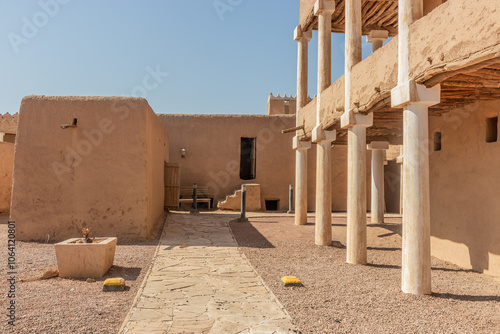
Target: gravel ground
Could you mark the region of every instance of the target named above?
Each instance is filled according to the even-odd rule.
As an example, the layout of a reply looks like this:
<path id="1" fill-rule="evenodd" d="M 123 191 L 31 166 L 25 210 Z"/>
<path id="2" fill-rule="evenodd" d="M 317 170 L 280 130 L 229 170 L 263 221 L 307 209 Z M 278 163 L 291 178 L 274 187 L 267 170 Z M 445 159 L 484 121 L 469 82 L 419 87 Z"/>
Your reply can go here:
<path id="1" fill-rule="evenodd" d="M 7 298 L 2 298 L 1 305 L 2 314 L 0 324 L 0 333 L 65 333 L 97 333 L 101 334 L 118 332 L 143 280 L 150 266 L 158 240 L 135 244 L 118 244 L 113 266 L 103 278 L 91 283 L 84 280 L 53 278 L 48 280 L 16 283 L 16 312 L 17 322 L 14 328 L 8 325 L 6 318 Z M 17 242 L 16 259 L 18 263 L 17 278 L 25 280 L 43 273 L 43 268 L 51 266 L 57 266 L 53 244 Z M 3 266 L 0 288 L 2 295 L 6 296 L 8 289 L 6 279 L 7 225 L 0 223 L 0 239 Z M 127 290 L 123 292 L 102 292 L 102 284 L 105 279 L 110 277 L 123 277 L 126 281 Z"/>
<path id="2" fill-rule="evenodd" d="M 314 245 L 314 230 L 313 219 L 305 226 L 295 226 L 292 217 L 269 217 L 265 218 L 251 218 L 249 223 L 230 223 L 232 230 L 243 252 L 292 317 L 294 322 L 303 333 L 500 333 L 500 283 L 491 277 L 460 268 L 432 257 L 432 274 L 433 294 L 429 296 L 414 296 L 400 292 L 401 269 L 401 218 L 389 218 L 384 225 L 368 225 L 369 266 L 345 264 L 346 252 L 339 243 L 334 247 L 321 247 Z M 333 218 L 333 238 L 345 246 L 346 218 Z M 302 280 L 304 287 L 283 287 L 279 277 L 292 274 Z"/>

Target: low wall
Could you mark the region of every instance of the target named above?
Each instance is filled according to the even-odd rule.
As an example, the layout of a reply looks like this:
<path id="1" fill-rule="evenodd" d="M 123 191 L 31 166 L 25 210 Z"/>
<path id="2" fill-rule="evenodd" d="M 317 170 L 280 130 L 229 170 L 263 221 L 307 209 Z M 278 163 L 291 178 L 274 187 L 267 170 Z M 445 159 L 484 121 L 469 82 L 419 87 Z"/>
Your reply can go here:
<path id="1" fill-rule="evenodd" d="M 139 98 L 105 97 L 58 97 L 28 96 L 21 102 L 14 166 L 14 177 L 11 216 L 17 223 L 18 240 L 59 240 L 81 236 L 81 227 L 89 227 L 93 236 L 118 237 L 121 241 L 147 238 L 152 234 L 159 217 L 163 211 L 163 166 L 168 153 L 168 140 L 164 128 L 160 126 L 146 100 Z M 77 126 L 63 129 L 61 125 L 70 124 L 77 119 Z"/>
<path id="2" fill-rule="evenodd" d="M 14 161 L 14 144 L 10 143 L 0 142 L 0 214 L 8 214 L 10 211 L 11 200 L 12 184 L 13 171 Z"/>

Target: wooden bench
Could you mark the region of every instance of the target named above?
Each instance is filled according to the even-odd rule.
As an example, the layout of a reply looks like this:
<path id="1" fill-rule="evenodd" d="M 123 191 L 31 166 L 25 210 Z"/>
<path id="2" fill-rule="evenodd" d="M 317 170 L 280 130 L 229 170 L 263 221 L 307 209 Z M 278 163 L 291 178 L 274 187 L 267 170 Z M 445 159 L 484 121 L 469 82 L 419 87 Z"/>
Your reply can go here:
<path id="1" fill-rule="evenodd" d="M 210 194 L 208 186 L 197 186 L 197 203 L 208 203 L 208 209 L 211 210 L 211 204 L 214 196 Z M 192 204 L 193 202 L 193 186 L 180 186 L 180 196 L 179 203 Z"/>

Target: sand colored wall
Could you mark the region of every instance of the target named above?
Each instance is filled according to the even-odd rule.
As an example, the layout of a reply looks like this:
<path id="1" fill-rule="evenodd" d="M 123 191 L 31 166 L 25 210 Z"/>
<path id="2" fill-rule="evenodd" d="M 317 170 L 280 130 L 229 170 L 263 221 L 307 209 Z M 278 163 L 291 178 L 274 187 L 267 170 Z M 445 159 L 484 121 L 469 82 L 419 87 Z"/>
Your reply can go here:
<path id="1" fill-rule="evenodd" d="M 500 276 L 500 189 L 500 140 L 494 143 L 486 143 L 486 118 L 500 116 L 500 100 L 499 101 L 481 102 L 462 108 L 455 109 L 441 117 L 430 117 L 430 134 L 431 142 L 435 131 L 442 131 L 442 150 L 434 153 L 431 147 L 430 161 L 432 254 L 465 268 L 469 268 L 492 275 Z"/>
<path id="2" fill-rule="evenodd" d="M 149 105 L 146 111 L 146 127 L 147 157 L 146 164 L 147 180 L 148 211 L 147 218 L 148 236 L 152 236 L 159 224 L 159 219 L 163 216 L 164 210 L 164 196 L 165 192 L 164 181 L 164 164 L 169 162 L 169 137 L 163 125 Z"/>
<path id="3" fill-rule="evenodd" d="M 157 221 L 156 217 L 163 207 L 163 187 L 150 185 L 153 180 L 163 185 L 163 161 L 168 151 L 162 145 L 167 139 L 163 129 L 150 118 L 153 114 L 146 100 L 140 98 L 60 97 L 29 96 L 23 99 L 21 105 L 14 163 L 14 177 L 11 216 L 17 223 L 19 240 L 46 240 L 48 235 L 51 240 L 61 240 L 73 237 L 79 237 L 83 226 L 90 227 L 93 235 L 105 237 L 117 236 L 119 240 L 140 239 L 147 238 Z M 71 123 L 74 117 L 78 119 L 77 127 L 62 129 L 60 125 Z M 153 146 L 153 137 L 161 141 Z M 151 158 L 159 155 L 158 161 Z"/>
<path id="4" fill-rule="evenodd" d="M 6 214 L 10 212 L 11 197 L 12 187 L 12 183 L 14 160 L 14 144 L 4 142 L 0 142 L 0 214 Z"/>
<path id="5" fill-rule="evenodd" d="M 173 115 L 163 114 L 158 116 L 165 126 L 170 136 L 170 161 L 181 164 L 181 186 L 189 186 L 195 182 L 200 185 L 209 186 L 215 196 L 215 200 L 223 200 L 228 195 L 232 195 L 245 183 L 257 183 L 261 185 L 261 194 L 262 208 L 265 208 L 265 200 L 279 200 L 279 211 L 288 211 L 288 185 L 295 183 L 295 152 L 291 147 L 293 134 L 280 134 L 281 129 L 295 127 L 294 116 L 229 115 Z M 334 211 L 346 211 L 347 195 L 347 145 L 336 145 L 332 150 L 332 207 Z M 241 137 L 257 137 L 257 178 L 253 180 L 243 180 L 239 179 L 240 143 Z M 315 211 L 316 144 L 308 152 L 308 211 Z M 367 209 L 370 202 L 370 184 L 371 152 L 367 150 Z M 185 160 L 181 158 L 181 148 L 186 148 L 187 152 Z M 396 197 L 397 205 L 400 197 Z"/>
<path id="6" fill-rule="evenodd" d="M 386 212 L 391 213 L 400 213 L 401 190 L 401 164 L 394 161 L 388 161 L 387 165 L 384 166 L 384 192 L 385 204 Z"/>
<path id="7" fill-rule="evenodd" d="M 292 148 L 293 133 L 281 134 L 281 129 L 295 127 L 295 119 L 293 115 L 288 116 L 240 115 L 178 115 L 160 114 L 159 117 L 170 136 L 170 162 L 179 163 L 181 167 L 181 186 L 190 186 L 195 182 L 199 185 L 208 186 L 214 197 L 215 201 L 224 199 L 227 195 L 231 195 L 240 188 L 242 183 L 256 183 L 261 185 L 261 201 L 264 209 L 266 199 L 280 201 L 279 210 L 287 210 L 288 204 L 288 185 L 294 183 L 295 153 Z M 239 178 L 240 155 L 240 142 L 242 137 L 257 138 L 256 179 L 252 180 L 243 180 Z M 186 158 L 181 158 L 181 148 L 187 149 Z"/>

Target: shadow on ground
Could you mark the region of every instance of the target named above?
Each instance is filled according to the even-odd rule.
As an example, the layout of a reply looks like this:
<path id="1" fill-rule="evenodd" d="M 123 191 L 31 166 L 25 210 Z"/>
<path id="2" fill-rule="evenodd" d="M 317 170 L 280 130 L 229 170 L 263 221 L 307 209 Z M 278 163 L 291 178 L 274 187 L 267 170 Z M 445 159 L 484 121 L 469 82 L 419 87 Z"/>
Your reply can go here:
<path id="1" fill-rule="evenodd" d="M 232 220 L 229 225 L 239 247 L 260 248 L 275 248 L 275 246 L 271 243 L 249 222 L 237 222 L 236 220 Z"/>

